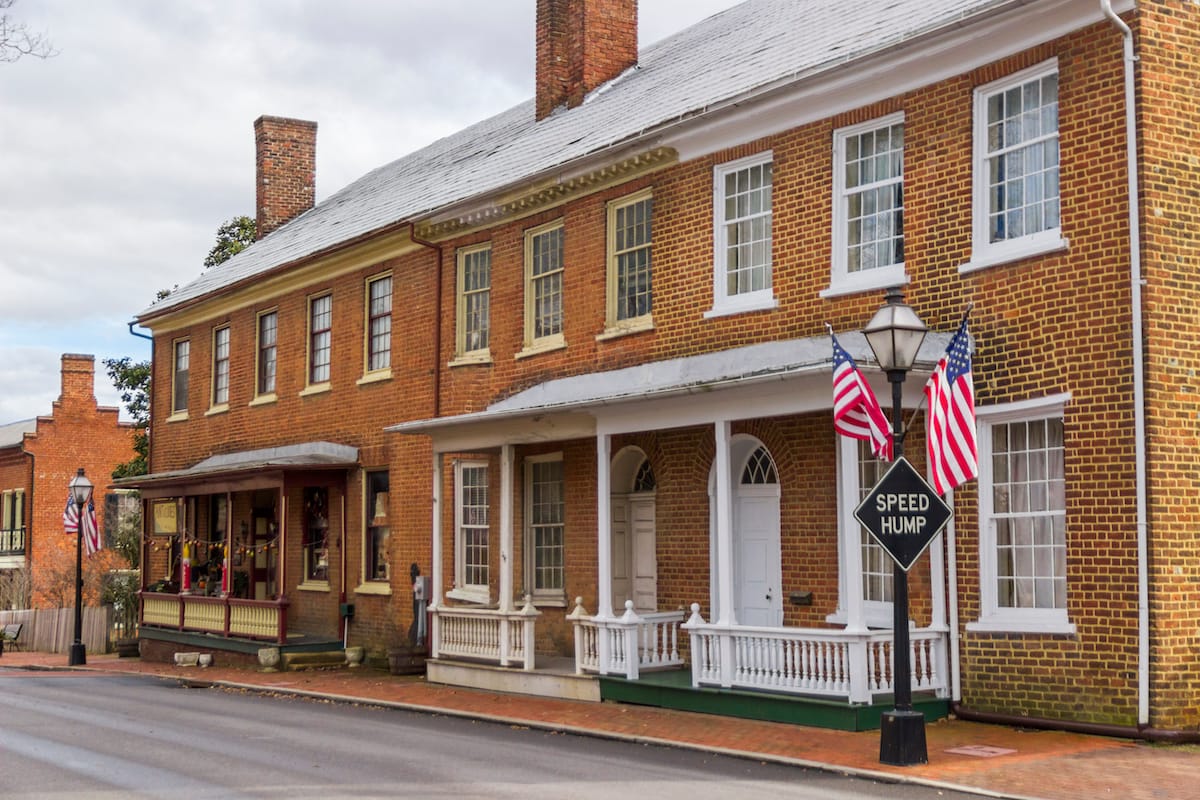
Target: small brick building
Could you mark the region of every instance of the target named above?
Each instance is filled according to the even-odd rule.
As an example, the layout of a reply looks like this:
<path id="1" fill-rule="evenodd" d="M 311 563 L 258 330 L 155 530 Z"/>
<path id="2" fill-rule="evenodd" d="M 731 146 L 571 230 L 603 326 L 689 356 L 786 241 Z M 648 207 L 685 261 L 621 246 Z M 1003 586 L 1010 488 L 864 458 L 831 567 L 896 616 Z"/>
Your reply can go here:
<path id="1" fill-rule="evenodd" d="M 1168 731 L 1198 728 L 1200 555 L 1194 546 L 1196 384 L 1194 150 L 1200 6 L 1180 0 L 915 1 L 863 6 L 851 19 L 842 3 L 751 0 L 639 52 L 634 0 L 538 0 L 536 98 L 381 168 L 310 208 L 315 124 L 271 117 L 257 122 L 259 210 L 281 226 L 139 316 L 155 335 L 151 475 L 136 482 L 148 499 L 146 620 L 170 643 L 189 630 L 282 641 L 299 633 L 383 650 L 405 640 L 414 621 L 413 572 L 429 578 L 434 663 L 479 660 L 538 669 L 533 654 L 574 656 L 581 671 L 621 672 L 649 654 L 654 667 L 690 662 L 698 684 L 839 697 L 860 704 L 888 691 L 891 564 L 851 514 L 886 466 L 832 428 L 830 325 L 883 397 L 887 389 L 859 330 L 895 285 L 932 329 L 904 390 L 909 459 L 924 469 L 922 386 L 970 304 L 981 474 L 953 493 L 954 523 L 909 573 L 917 689 L 958 703 L 960 711 Z"/>
<path id="2" fill-rule="evenodd" d="M 61 360 L 61 392 L 48 415 L 0 427 L 0 487 L 3 515 L 0 519 L 0 568 L 12 583 L 14 572 L 27 574 L 30 608 L 68 607 L 74 600 L 75 538 L 63 534 L 63 518 L 69 483 L 81 466 L 94 485 L 94 502 L 101 535 L 106 535 L 106 524 L 122 501 L 111 486 L 114 467 L 134 457 L 132 426 L 119 420 L 119 409 L 98 406 L 94 392 L 94 356 L 64 353 Z M 115 566 L 113 553 L 103 551 L 88 559 L 89 578 Z M 85 581 L 85 603 L 98 603 L 99 581 Z M 13 586 L 13 591 L 23 595 L 23 586 Z M 5 601 L 15 604 L 20 598 L 10 597 Z"/>

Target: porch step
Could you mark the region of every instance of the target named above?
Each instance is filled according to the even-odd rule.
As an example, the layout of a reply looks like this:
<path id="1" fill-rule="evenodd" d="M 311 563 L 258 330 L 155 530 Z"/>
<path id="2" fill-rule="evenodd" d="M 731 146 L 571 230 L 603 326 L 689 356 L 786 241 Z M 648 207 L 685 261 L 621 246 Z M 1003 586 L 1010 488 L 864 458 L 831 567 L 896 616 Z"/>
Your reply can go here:
<path id="1" fill-rule="evenodd" d="M 529 672 L 516 668 L 441 659 L 426 661 L 426 678 L 428 682 L 492 691 L 599 702 L 601 698 L 599 686 L 594 676 L 574 674 L 574 659 L 538 659 L 537 670 Z"/>
<path id="2" fill-rule="evenodd" d="M 304 652 L 281 652 L 280 657 L 280 668 L 284 671 L 297 671 L 311 669 L 324 669 L 341 667 L 346 665 L 345 651 L 336 651 Z"/>
<path id="3" fill-rule="evenodd" d="M 643 674 L 637 682 L 609 676 L 598 678 L 601 700 L 620 702 L 750 719 L 781 722 L 845 731 L 879 730 L 882 713 L 894 707 L 891 698 L 868 705 L 853 705 L 840 701 L 793 695 L 691 686 L 690 670 L 674 670 Z M 918 695 L 913 697 L 913 707 L 924 714 L 928 723 L 949 716 L 948 700 Z"/>

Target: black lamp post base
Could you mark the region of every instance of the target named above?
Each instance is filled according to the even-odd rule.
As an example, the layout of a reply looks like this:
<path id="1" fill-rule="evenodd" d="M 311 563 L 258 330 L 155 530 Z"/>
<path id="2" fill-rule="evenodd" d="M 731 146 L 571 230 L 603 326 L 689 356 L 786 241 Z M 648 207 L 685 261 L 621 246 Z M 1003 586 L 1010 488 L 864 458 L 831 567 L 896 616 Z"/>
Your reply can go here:
<path id="1" fill-rule="evenodd" d="M 70 645 L 69 653 L 68 666 L 75 666 L 86 665 L 86 646 L 82 643 L 77 642 Z"/>
<path id="2" fill-rule="evenodd" d="M 928 763 L 924 715 L 919 711 L 895 709 L 881 714 L 880 763 L 897 766 L 908 766 Z"/>

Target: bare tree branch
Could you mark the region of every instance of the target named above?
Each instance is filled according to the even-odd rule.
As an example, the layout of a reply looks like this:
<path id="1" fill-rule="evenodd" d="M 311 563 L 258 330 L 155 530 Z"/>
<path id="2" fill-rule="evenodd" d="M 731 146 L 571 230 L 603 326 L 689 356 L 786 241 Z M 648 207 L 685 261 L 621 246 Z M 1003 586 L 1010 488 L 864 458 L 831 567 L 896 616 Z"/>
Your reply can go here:
<path id="1" fill-rule="evenodd" d="M 58 55 L 44 34 L 31 31 L 25 23 L 16 21 L 7 13 L 17 0 L 0 0 L 0 63 L 8 63 L 15 62 L 23 56 L 31 56 L 44 59 Z"/>

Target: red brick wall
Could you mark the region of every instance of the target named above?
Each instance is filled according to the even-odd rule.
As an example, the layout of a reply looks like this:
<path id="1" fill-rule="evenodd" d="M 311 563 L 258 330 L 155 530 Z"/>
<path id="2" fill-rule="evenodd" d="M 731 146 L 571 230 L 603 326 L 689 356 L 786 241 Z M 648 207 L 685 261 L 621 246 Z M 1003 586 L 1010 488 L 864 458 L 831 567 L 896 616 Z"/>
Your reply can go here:
<path id="1" fill-rule="evenodd" d="M 1139 5 L 1138 27 L 1139 125 L 1140 130 L 1144 293 L 1146 352 L 1147 424 L 1149 477 L 1150 607 L 1153 654 L 1151 672 L 1152 724 L 1161 727 L 1195 729 L 1200 723 L 1200 635 L 1195 624 L 1200 607 L 1200 548 L 1196 535 L 1195 499 L 1200 493 L 1196 420 L 1200 414 L 1196 340 L 1200 332 L 1195 310 L 1200 304 L 1196 275 L 1200 266 L 1200 248 L 1195 235 L 1200 223 L 1196 199 L 1200 169 L 1196 146 L 1200 115 L 1195 99 L 1200 92 L 1200 5 L 1176 0 L 1157 0 Z"/>
<path id="2" fill-rule="evenodd" d="M 57 607 L 61 601 L 74 602 L 75 538 L 63 534 L 63 514 L 70 481 L 81 466 L 94 485 L 94 499 L 100 531 L 104 535 L 103 499 L 112 481 L 111 474 L 117 464 L 133 459 L 132 428 L 119 422 L 119 409 L 97 406 L 94 394 L 94 356 L 66 354 L 62 358 L 62 391 L 48 415 L 37 418 L 35 433 L 26 437 L 24 449 L 33 455 L 33 484 L 26 487 L 27 512 L 30 516 L 27 543 L 27 562 L 31 569 L 33 584 L 32 606 L 36 608 Z M 85 604 L 98 604 L 100 576 L 110 568 L 123 566 L 111 550 L 103 550 L 95 556 L 85 558 Z"/>

